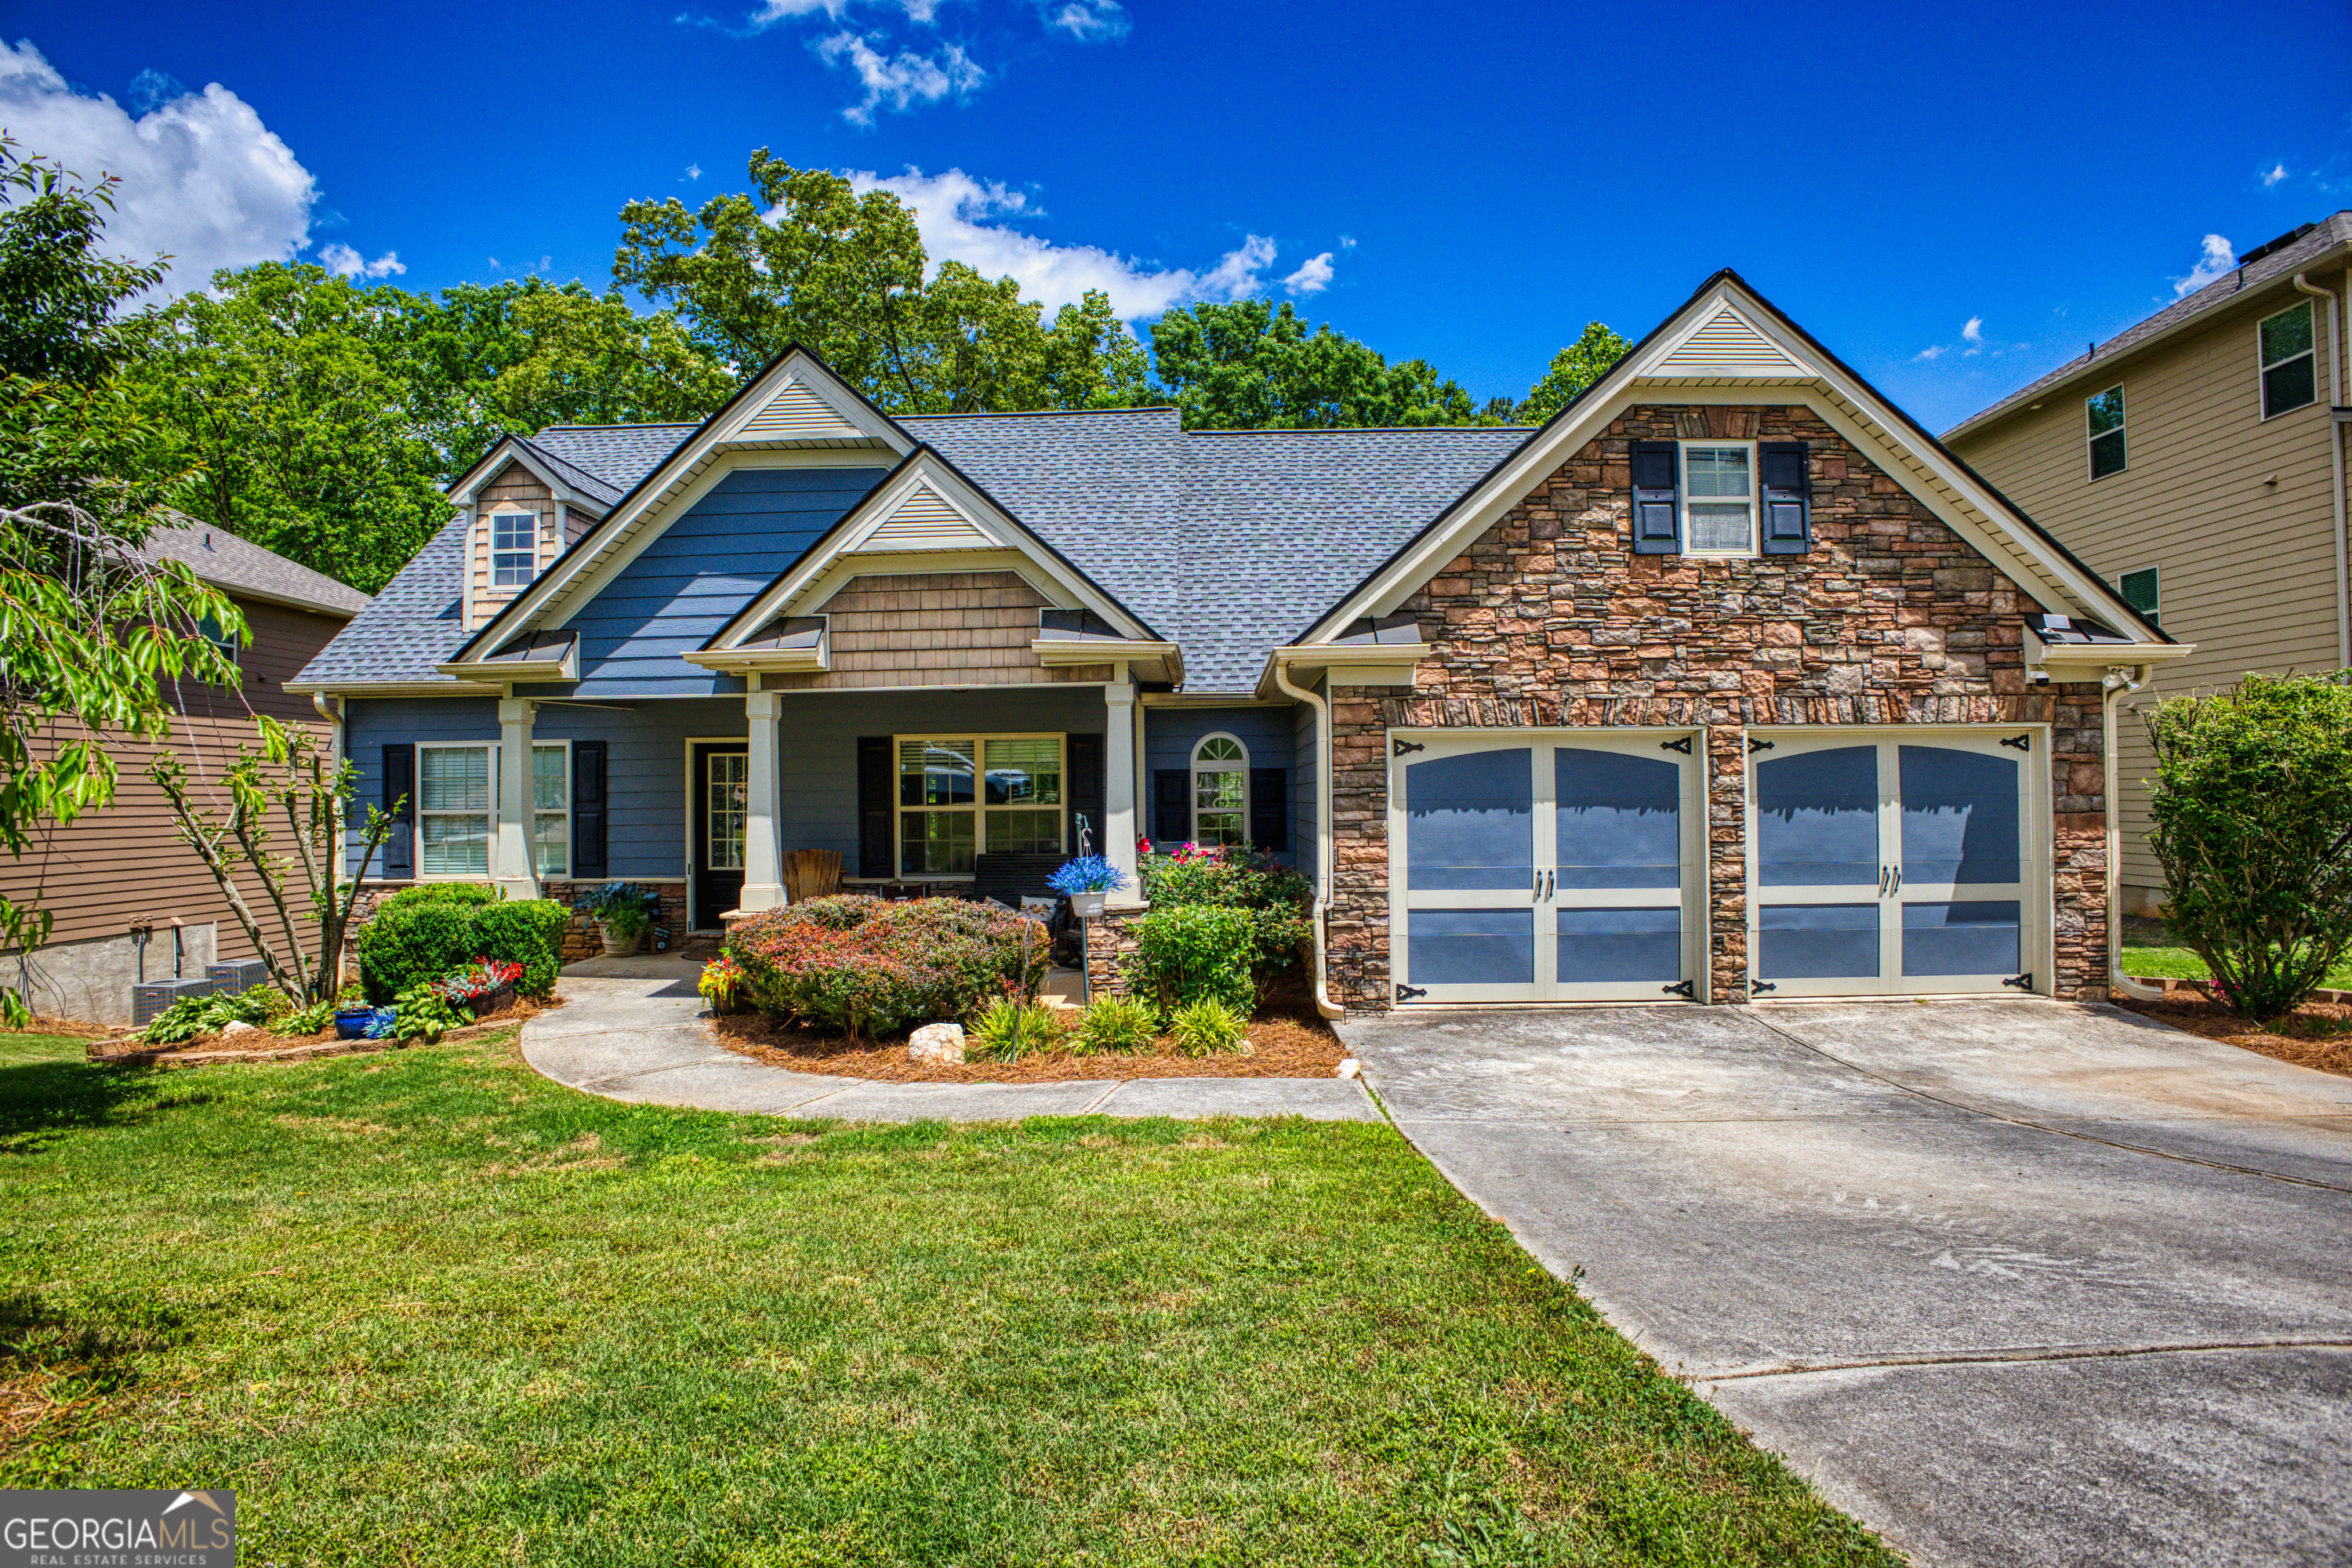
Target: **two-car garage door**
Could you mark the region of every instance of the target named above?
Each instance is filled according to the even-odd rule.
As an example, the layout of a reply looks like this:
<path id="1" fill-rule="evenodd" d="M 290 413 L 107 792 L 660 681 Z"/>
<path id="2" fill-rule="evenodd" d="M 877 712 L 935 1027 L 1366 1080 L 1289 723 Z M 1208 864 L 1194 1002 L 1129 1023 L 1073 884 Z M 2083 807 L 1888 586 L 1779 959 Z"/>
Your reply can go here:
<path id="1" fill-rule="evenodd" d="M 1391 960 L 1400 1004 L 1653 1000 L 1705 994 L 1708 926 L 1705 765 L 1700 737 L 1668 731 L 1397 732 L 1391 735 Z M 1992 991 L 2021 979 L 2040 927 L 2040 837 L 2031 756 L 2041 737 L 2029 731 L 1916 731 L 1901 735 L 1833 730 L 1751 736 L 1746 886 L 1752 986 L 1780 996 Z"/>

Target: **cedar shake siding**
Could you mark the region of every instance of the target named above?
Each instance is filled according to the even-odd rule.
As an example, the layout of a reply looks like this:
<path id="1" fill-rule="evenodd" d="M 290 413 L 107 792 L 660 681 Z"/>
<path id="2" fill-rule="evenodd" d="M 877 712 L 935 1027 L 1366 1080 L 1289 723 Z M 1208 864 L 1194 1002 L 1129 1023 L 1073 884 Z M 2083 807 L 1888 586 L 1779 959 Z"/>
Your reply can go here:
<path id="1" fill-rule="evenodd" d="M 536 517 L 534 577 L 563 551 L 566 531 L 557 525 L 557 504 L 550 489 L 520 463 L 510 463 L 478 492 L 469 539 L 468 571 L 466 585 L 466 629 L 479 629 L 523 588 L 495 585 L 492 572 L 492 512 L 509 503 L 530 509 Z"/>
<path id="2" fill-rule="evenodd" d="M 1039 611 L 1051 603 L 1013 571 L 861 575 L 849 581 L 814 612 L 828 617 L 829 670 L 772 676 L 763 684 L 772 689 L 835 689 L 872 687 L 1006 685 L 1108 678 L 1108 668 L 1093 673 L 1043 668 L 1030 644 L 1039 636 Z"/>
<path id="3" fill-rule="evenodd" d="M 2020 615 L 2034 604 L 1897 483 L 1804 407 L 1633 407 L 1572 456 L 1406 603 L 1430 645 L 1412 691 L 1337 684 L 1333 695 L 1335 880 L 1329 922 L 1330 991 L 1352 1011 L 1389 1006 L 1388 731 L 1393 727 L 1686 727 L 1705 730 L 1708 762 L 1709 970 L 1716 1001 L 1748 999 L 1745 725 L 2050 724 L 2056 997 L 2094 1002 L 2106 997 L 2100 690 L 2096 684 L 2028 685 Z M 1719 560 L 1633 551 L 1632 442 L 1746 436 L 1808 445 L 1812 543 L 1805 553 Z"/>

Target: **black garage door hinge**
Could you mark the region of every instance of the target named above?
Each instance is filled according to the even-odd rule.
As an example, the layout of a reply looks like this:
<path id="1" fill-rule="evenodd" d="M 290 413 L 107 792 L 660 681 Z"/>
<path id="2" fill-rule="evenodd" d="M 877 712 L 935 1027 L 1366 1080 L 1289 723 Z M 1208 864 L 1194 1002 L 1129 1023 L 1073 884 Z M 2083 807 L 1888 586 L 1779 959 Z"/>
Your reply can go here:
<path id="1" fill-rule="evenodd" d="M 1679 995 L 1685 999 L 1695 999 L 1695 984 L 1692 980 L 1686 979 L 1678 983 L 1663 986 L 1661 991 L 1666 994 Z"/>
<path id="2" fill-rule="evenodd" d="M 1426 989 L 1404 984 L 1398 984 L 1393 987 L 1394 1000 L 1401 1002 L 1408 999 L 1427 995 Z"/>
<path id="3" fill-rule="evenodd" d="M 1672 740 L 1660 743 L 1660 749 L 1677 752 L 1686 756 L 1692 754 L 1693 745 L 1692 737 L 1685 736 L 1675 740 Z"/>
<path id="4" fill-rule="evenodd" d="M 1768 751 L 1775 748 L 1775 743 L 1771 741 L 1750 737 L 1748 742 L 1748 751 L 1750 755 L 1760 751 Z"/>
<path id="5" fill-rule="evenodd" d="M 2031 971 L 2027 973 L 2002 980 L 2001 984 L 2005 986 L 2029 991 L 2033 990 L 2033 976 Z"/>
<path id="6" fill-rule="evenodd" d="M 2004 746 L 2029 752 L 2031 749 L 2031 734 L 2003 738 L 1998 742 Z"/>
<path id="7" fill-rule="evenodd" d="M 1424 751 L 1426 748 L 1424 744 L 1395 738 L 1392 742 L 1393 749 L 1392 755 L 1400 757 L 1412 752 Z"/>
<path id="8" fill-rule="evenodd" d="M 1777 990 L 1777 984 L 1758 980 L 1750 982 L 1749 990 L 1751 994 L 1771 992 Z"/>

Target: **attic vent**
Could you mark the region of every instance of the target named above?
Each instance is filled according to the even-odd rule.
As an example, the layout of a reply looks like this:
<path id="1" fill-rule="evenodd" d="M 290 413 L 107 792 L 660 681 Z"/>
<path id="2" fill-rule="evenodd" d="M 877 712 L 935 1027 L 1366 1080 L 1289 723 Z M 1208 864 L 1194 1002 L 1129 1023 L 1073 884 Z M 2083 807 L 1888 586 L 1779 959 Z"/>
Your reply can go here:
<path id="1" fill-rule="evenodd" d="M 962 515 L 927 485 L 919 485 L 859 548 L 865 551 L 917 551 L 920 550 L 994 548 L 998 542 Z"/>
<path id="2" fill-rule="evenodd" d="M 1727 307 L 1706 321 L 1659 364 L 1662 372 L 1725 368 L 1750 371 L 1791 372 L 1801 368 L 1744 317 Z"/>
<path id="3" fill-rule="evenodd" d="M 742 437 L 778 439 L 864 439 L 864 434 L 801 384 L 788 383 L 742 427 Z"/>

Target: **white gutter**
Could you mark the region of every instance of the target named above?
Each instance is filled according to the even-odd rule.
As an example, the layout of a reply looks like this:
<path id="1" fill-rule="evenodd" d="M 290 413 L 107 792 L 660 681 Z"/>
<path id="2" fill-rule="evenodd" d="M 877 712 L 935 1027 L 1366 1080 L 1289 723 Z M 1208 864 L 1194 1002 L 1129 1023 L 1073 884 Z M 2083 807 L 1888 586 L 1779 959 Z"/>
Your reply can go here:
<path id="1" fill-rule="evenodd" d="M 1328 916 L 1333 874 L 1332 787 L 1332 742 L 1329 708 L 1326 697 L 1292 682 L 1287 666 L 1277 660 L 1269 668 L 1276 689 L 1297 700 L 1306 702 L 1315 710 L 1317 726 L 1317 868 L 1316 896 L 1311 915 L 1314 930 L 1313 997 L 1319 1015 L 1328 1020 L 1344 1017 L 1345 1007 L 1332 1002 L 1328 994 L 1326 967 Z"/>
<path id="2" fill-rule="evenodd" d="M 2110 992 L 2141 1001 L 2161 1001 L 2166 994 L 2159 988 L 2143 985 L 2123 973 L 2120 962 L 2124 916 L 2121 904 L 2122 871 L 2122 831 L 2119 816 L 2116 711 L 2118 700 L 2140 690 L 2147 676 L 2147 665 L 2111 667 L 2103 680 L 2103 781 L 2105 829 L 2107 946 Z"/>
<path id="3" fill-rule="evenodd" d="M 2343 391 L 2338 353 L 2337 302 L 2334 291 L 2309 284 L 2306 273 L 2297 272 L 2292 279 L 2296 289 L 2310 297 L 2326 300 L 2331 417 L 2328 424 L 2332 465 L 2334 515 L 2334 547 L 2338 616 L 2338 668 L 2352 668 L 2352 563 L 2347 562 L 2346 469 L 2343 430 L 2333 419 L 2333 409 L 2343 405 Z"/>

